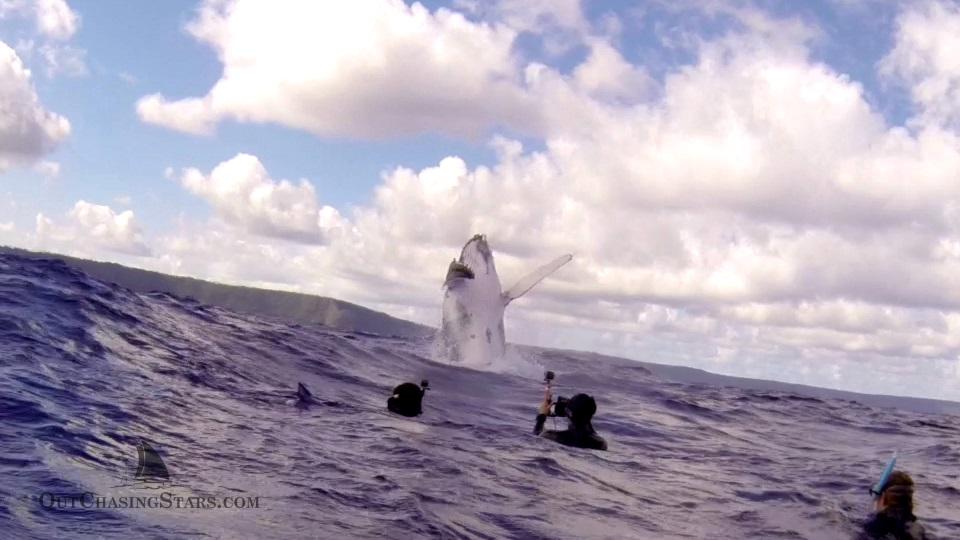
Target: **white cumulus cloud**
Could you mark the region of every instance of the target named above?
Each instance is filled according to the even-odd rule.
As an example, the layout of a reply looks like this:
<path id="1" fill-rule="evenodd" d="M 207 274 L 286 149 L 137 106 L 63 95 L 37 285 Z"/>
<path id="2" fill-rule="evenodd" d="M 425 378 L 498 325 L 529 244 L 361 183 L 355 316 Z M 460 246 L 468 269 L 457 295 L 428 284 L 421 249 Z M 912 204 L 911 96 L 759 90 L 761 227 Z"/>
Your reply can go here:
<path id="1" fill-rule="evenodd" d="M 76 32 L 80 25 L 80 16 L 72 10 L 65 0 L 34 0 L 34 7 L 37 27 L 42 34 L 51 38 L 62 40 L 70 39 Z"/>
<path id="2" fill-rule="evenodd" d="M 70 124 L 66 118 L 46 110 L 40 102 L 32 83 L 30 70 L 26 69 L 16 52 L 0 40 L 0 173 L 12 166 L 34 162 L 53 150 L 70 132 Z"/>
<path id="3" fill-rule="evenodd" d="M 526 131 L 537 129 L 536 102 L 523 90 L 519 65 L 512 48 L 516 31 L 502 25 L 471 22 L 460 13 L 442 8 L 432 13 L 418 3 L 409 6 L 400 0 L 360 0 L 348 2 L 302 2 L 287 0 L 268 3 L 246 0 L 207 0 L 200 9 L 198 17 L 188 27 L 191 34 L 214 49 L 223 64 L 223 75 L 205 96 L 173 99 L 157 94 L 145 96 L 136 106 L 142 120 L 189 133 L 209 133 L 220 120 L 277 123 L 323 135 L 378 137 L 423 132 L 435 132 L 468 135 L 481 134 L 498 125 Z"/>
<path id="4" fill-rule="evenodd" d="M 901 77 L 909 87 L 913 100 L 919 108 L 920 119 L 925 123 L 941 124 L 945 122 L 957 124 L 960 120 L 960 61 L 956 52 L 960 47 L 960 8 L 955 2 L 925 1 L 910 4 L 898 17 L 894 48 L 880 65 L 886 74 Z"/>
<path id="5" fill-rule="evenodd" d="M 64 220 L 56 222 L 41 213 L 36 216 L 36 238 L 39 245 L 85 255 L 96 254 L 89 249 L 93 247 L 113 252 L 138 256 L 146 256 L 152 253 L 144 241 L 141 230 L 133 211 L 129 210 L 118 213 L 108 206 L 95 204 L 80 200 L 67 213 Z"/>
<path id="6" fill-rule="evenodd" d="M 0 4 L 0 19 L 12 16 L 24 17 L 33 19 L 37 33 L 51 39 L 60 40 L 71 39 L 80 26 L 80 17 L 68 4 L 65 0 L 2 0 Z"/>
<path id="7" fill-rule="evenodd" d="M 185 170 L 180 179 L 183 186 L 192 193 L 205 199 L 214 209 L 219 217 L 247 231 L 263 235 L 313 243 L 325 242 L 329 234 L 344 226 L 344 222 L 335 208 L 318 205 L 316 191 L 312 184 L 305 180 L 294 183 L 287 180 L 274 181 L 256 156 L 239 154 L 233 158 L 218 165 L 207 175 L 194 168 Z"/>
<path id="8" fill-rule="evenodd" d="M 58 76 L 78 77 L 88 74 L 85 50 L 73 46 L 68 43 L 79 29 L 81 20 L 79 14 L 72 9 L 65 0 L 0 0 L 0 20 L 12 16 L 33 19 L 35 26 L 35 33 L 28 39 L 19 40 L 15 48 L 24 60 L 30 65 L 36 59 L 44 64 L 44 73 L 50 78 Z"/>

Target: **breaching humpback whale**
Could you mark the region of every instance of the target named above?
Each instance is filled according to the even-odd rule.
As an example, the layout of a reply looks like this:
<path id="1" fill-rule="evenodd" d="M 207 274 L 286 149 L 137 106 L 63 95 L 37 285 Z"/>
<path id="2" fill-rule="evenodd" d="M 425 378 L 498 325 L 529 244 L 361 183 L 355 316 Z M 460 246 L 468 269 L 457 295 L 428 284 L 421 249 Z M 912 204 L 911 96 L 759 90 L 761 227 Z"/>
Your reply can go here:
<path id="1" fill-rule="evenodd" d="M 503 356 L 505 352 L 505 338 L 503 318 L 505 307 L 513 300 L 521 296 L 550 274 L 571 260 L 572 254 L 562 255 L 527 275 L 506 291 L 502 290 L 491 250 L 484 235 L 477 234 L 464 245 L 459 258 L 450 263 L 444 285 L 445 290 L 442 311 L 441 338 L 443 346 L 451 361 L 457 363 L 485 364 Z"/>

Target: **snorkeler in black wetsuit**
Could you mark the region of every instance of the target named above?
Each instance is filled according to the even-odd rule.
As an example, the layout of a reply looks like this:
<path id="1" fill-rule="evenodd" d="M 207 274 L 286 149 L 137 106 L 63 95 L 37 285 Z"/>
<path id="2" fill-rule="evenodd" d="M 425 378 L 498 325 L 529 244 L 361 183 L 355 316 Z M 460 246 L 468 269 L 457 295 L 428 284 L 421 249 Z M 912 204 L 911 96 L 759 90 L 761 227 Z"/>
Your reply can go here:
<path id="1" fill-rule="evenodd" d="M 401 384 L 394 388 L 392 396 L 388 398 L 387 405 L 389 411 L 408 417 L 416 417 L 422 413 L 422 399 L 429 385 L 427 380 L 421 381 L 421 387 L 409 382 Z"/>
<path id="2" fill-rule="evenodd" d="M 925 532 L 924 528 L 917 520 L 913 513 L 913 498 L 914 484 L 912 479 L 907 473 L 900 471 L 894 471 L 879 492 L 876 502 L 876 512 L 865 524 L 858 540 L 925 540 L 929 539 Z"/>
<path id="3" fill-rule="evenodd" d="M 591 396 L 581 393 L 574 396 L 568 400 L 558 399 L 557 404 L 553 403 L 551 390 L 548 384 L 544 400 L 539 408 L 533 433 L 565 445 L 584 449 L 607 450 L 607 442 L 597 434 L 592 425 L 592 418 L 596 411 L 596 402 Z M 566 416 L 569 421 L 568 429 L 561 431 L 551 430 L 543 431 L 544 424 L 548 415 L 555 416 Z M 548 374 L 548 381 L 552 379 L 552 372 Z M 555 412 L 551 414 L 552 404 Z"/>

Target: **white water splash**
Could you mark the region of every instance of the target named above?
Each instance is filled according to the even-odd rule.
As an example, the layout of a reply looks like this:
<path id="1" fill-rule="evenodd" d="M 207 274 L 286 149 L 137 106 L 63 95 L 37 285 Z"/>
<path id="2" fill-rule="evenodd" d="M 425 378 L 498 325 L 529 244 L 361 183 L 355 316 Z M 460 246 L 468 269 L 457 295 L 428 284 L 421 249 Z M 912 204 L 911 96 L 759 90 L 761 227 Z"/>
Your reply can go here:
<path id="1" fill-rule="evenodd" d="M 440 332 L 439 331 L 432 342 L 427 356 L 435 362 L 463 367 L 479 371 L 483 371 L 510 374 L 533 379 L 539 379 L 543 377 L 544 369 L 541 363 L 536 359 L 536 355 L 509 344 L 505 348 L 504 354 L 500 356 L 490 356 L 479 354 L 485 352 L 474 348 L 465 347 L 460 349 L 459 361 L 453 361 L 451 354 Z"/>

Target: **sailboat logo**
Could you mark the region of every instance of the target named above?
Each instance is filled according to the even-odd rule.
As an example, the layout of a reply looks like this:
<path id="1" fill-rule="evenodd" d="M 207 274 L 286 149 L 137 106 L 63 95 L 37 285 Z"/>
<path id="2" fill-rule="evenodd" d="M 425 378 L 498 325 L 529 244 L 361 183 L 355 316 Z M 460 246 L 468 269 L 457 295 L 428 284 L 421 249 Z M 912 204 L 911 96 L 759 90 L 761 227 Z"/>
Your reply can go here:
<path id="1" fill-rule="evenodd" d="M 165 484 L 170 482 L 170 476 L 168 470 L 158 452 L 151 447 L 147 442 L 140 440 L 137 445 L 138 459 L 138 466 L 133 480 L 138 483 L 156 483 Z"/>
<path id="2" fill-rule="evenodd" d="M 120 487 L 132 486 L 157 489 L 156 488 L 166 487 L 170 485 L 170 475 L 166 466 L 159 453 L 147 442 L 141 439 L 137 444 L 137 454 L 138 460 L 137 467 L 132 479 L 125 478 Z"/>

